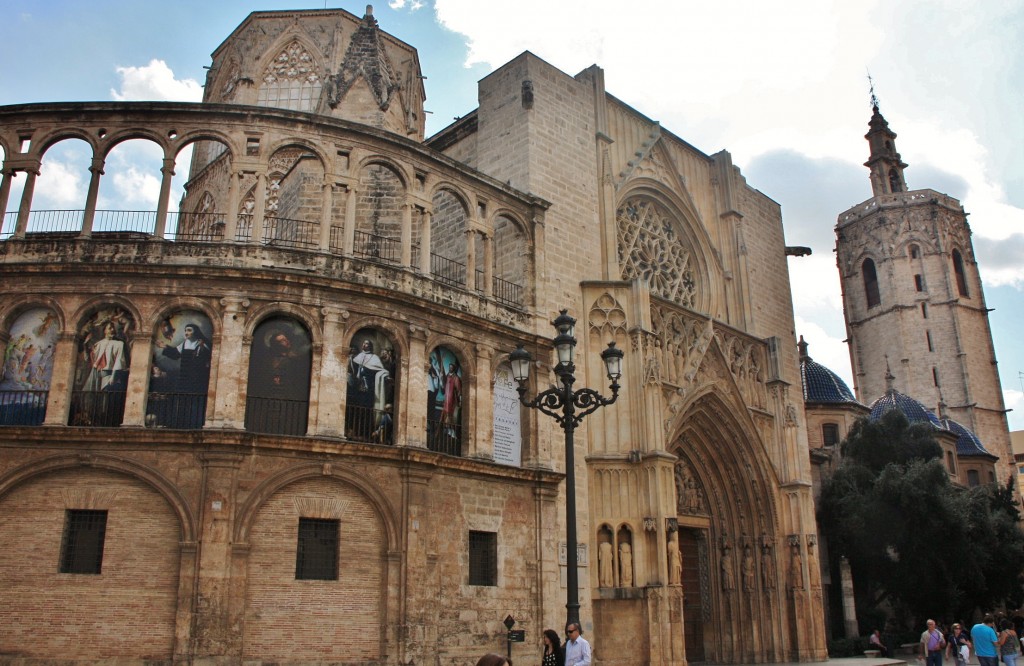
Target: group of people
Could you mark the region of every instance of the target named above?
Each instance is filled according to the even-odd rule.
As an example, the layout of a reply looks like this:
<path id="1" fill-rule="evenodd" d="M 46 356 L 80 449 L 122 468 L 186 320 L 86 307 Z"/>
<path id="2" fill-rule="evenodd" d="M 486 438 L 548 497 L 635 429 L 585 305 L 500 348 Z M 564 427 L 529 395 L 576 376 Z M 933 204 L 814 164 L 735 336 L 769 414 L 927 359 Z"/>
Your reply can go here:
<path id="1" fill-rule="evenodd" d="M 562 644 L 557 632 L 552 629 L 545 630 L 542 635 L 543 652 L 541 666 L 591 666 L 592 660 L 592 651 L 588 641 L 582 637 L 582 631 L 579 623 L 571 622 L 566 625 L 566 642 Z M 512 666 L 512 660 L 496 654 L 486 654 L 478 661 L 476 666 Z"/>
<path id="2" fill-rule="evenodd" d="M 1023 647 L 1013 621 L 1006 619 L 1000 620 L 997 632 L 995 616 L 987 613 L 980 623 L 974 625 L 968 634 L 959 623 L 952 624 L 948 633 L 942 630 L 933 619 L 927 619 L 925 631 L 920 636 L 920 657 L 926 666 L 942 666 L 944 658 L 952 660 L 956 666 L 967 666 L 973 651 L 980 666 L 1000 666 L 1000 660 L 1006 666 L 1016 666 L 1017 657 Z M 889 657 L 889 650 L 882 641 L 880 632 L 876 628 L 869 639 L 870 647 L 879 651 L 882 657 Z"/>

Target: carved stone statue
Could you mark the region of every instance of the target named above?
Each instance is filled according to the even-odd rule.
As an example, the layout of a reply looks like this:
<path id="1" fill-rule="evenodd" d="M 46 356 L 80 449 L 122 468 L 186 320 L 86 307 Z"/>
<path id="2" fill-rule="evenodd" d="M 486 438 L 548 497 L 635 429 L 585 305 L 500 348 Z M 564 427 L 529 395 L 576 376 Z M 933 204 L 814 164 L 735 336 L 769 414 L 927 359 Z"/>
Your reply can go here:
<path id="1" fill-rule="evenodd" d="M 743 585 L 743 589 L 747 591 L 753 591 L 755 588 L 755 565 L 750 546 L 745 546 L 743 557 L 741 564 L 741 569 Z"/>
<path id="2" fill-rule="evenodd" d="M 791 549 L 789 572 L 789 584 L 791 589 L 803 589 L 803 577 L 802 573 L 803 565 L 800 549 L 798 544 L 792 544 Z"/>
<path id="3" fill-rule="evenodd" d="M 682 559 L 676 538 L 671 538 L 668 542 L 668 561 L 669 585 L 677 586 L 681 585 L 682 573 Z"/>
<path id="4" fill-rule="evenodd" d="M 776 586 L 776 573 L 774 563 L 773 551 L 770 545 L 765 544 L 762 549 L 762 558 L 761 562 L 763 585 L 766 590 L 773 590 Z"/>
<path id="5" fill-rule="evenodd" d="M 599 587 L 606 588 L 614 587 L 614 579 L 613 548 L 610 542 L 604 541 L 599 544 L 598 559 Z"/>
<path id="6" fill-rule="evenodd" d="M 620 587 L 633 587 L 633 579 L 632 558 L 631 547 L 629 543 L 623 543 L 619 545 Z"/>
<path id="7" fill-rule="evenodd" d="M 728 591 L 734 590 L 736 586 L 734 571 L 734 565 L 731 553 L 731 549 L 726 545 L 721 552 L 721 559 L 722 589 Z"/>

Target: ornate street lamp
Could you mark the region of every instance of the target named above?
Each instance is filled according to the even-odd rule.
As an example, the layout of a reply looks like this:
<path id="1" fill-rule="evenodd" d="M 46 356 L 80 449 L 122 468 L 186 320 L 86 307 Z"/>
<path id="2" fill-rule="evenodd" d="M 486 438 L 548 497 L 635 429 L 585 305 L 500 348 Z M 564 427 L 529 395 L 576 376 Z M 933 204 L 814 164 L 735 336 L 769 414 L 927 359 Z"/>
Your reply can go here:
<path id="1" fill-rule="evenodd" d="M 530 408 L 537 409 L 555 419 L 565 432 L 567 577 L 567 623 L 579 623 L 578 565 L 577 561 L 576 508 L 574 463 L 574 431 L 586 416 L 601 407 L 615 402 L 618 395 L 624 353 L 611 342 L 600 354 L 611 382 L 612 397 L 606 398 L 593 389 L 585 388 L 574 391 L 575 374 L 575 349 L 577 341 L 574 335 L 575 320 L 564 308 L 552 323 L 558 332 L 553 340 L 558 362 L 554 369 L 561 383 L 540 393 L 529 401 L 526 396 L 531 356 L 520 344 L 509 356 L 513 376 L 517 383 L 521 403 Z"/>

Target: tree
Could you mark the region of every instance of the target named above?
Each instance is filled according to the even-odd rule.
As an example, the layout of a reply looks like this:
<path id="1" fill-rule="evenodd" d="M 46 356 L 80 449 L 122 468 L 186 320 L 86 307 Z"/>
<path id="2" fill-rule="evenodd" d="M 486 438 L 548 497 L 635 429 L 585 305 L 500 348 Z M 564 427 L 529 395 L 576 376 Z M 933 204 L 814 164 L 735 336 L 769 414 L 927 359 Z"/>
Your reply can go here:
<path id="1" fill-rule="evenodd" d="M 849 561 L 853 575 L 858 609 L 865 612 L 886 604 L 898 612 L 914 616 L 965 617 L 975 608 L 988 608 L 1020 597 L 1021 587 L 1018 576 L 1024 566 L 1024 535 L 1017 524 L 1012 488 L 1004 489 L 996 485 L 968 490 L 955 486 L 950 480 L 930 425 L 910 423 L 895 409 L 874 422 L 864 419 L 855 424 L 842 446 L 843 462 L 823 485 L 818 515 L 833 561 L 844 555 Z"/>

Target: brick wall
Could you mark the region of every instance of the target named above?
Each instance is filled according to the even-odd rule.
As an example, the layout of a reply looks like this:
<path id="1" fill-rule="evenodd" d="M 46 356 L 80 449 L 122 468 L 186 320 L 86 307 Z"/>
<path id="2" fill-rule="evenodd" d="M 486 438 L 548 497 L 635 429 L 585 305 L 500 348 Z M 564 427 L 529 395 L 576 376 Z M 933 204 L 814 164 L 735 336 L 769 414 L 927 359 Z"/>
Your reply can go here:
<path id="1" fill-rule="evenodd" d="M 136 658 L 169 659 L 172 653 L 178 582 L 180 525 L 165 500 L 151 488 L 131 478 L 99 470 L 81 469 L 34 479 L 0 499 L 0 597 L 0 653 L 32 657 L 52 657 L 57 654 L 66 659 Z M 58 573 L 65 509 L 106 509 L 108 513 L 101 575 Z"/>

